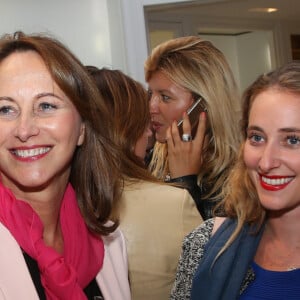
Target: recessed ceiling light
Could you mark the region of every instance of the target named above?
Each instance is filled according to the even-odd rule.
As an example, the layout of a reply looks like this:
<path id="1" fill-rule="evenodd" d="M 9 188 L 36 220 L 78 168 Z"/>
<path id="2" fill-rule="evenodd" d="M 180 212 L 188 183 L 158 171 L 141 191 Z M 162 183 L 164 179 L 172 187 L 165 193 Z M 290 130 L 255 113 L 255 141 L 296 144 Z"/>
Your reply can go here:
<path id="1" fill-rule="evenodd" d="M 273 8 L 269 7 L 271 8 L 252 8 L 247 11 L 253 12 L 266 13 L 272 13 L 278 11 L 278 9 L 277 8 Z"/>

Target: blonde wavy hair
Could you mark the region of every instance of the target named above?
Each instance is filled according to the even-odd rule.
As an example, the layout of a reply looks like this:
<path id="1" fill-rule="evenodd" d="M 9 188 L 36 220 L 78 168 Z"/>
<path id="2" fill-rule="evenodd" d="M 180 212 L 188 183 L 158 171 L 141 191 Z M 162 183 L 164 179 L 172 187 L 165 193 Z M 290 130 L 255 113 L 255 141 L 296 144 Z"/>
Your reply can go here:
<path id="1" fill-rule="evenodd" d="M 207 111 L 208 127 L 207 135 L 209 143 L 202 153 L 204 163 L 198 175 L 198 185 L 204 183 L 211 187 L 207 194 L 203 195 L 203 199 L 210 198 L 214 195 L 214 198 L 219 198 L 221 189 L 228 175 L 228 171 L 235 160 L 240 139 L 238 124 L 240 113 L 240 99 L 237 87 L 231 70 L 222 52 L 215 47 L 212 43 L 195 36 L 182 37 L 167 41 L 154 48 L 151 54 L 145 62 L 145 78 L 147 82 L 155 72 L 160 71 L 167 77 L 176 84 L 191 92 L 192 94 L 201 96 L 204 100 L 204 105 Z M 153 154 L 153 158 L 149 166 L 152 173 L 159 178 L 163 179 L 168 173 L 168 157 L 167 145 L 156 142 Z"/>
<path id="2" fill-rule="evenodd" d="M 270 89 L 282 91 L 300 96 L 300 62 L 291 62 L 271 72 L 259 76 L 255 82 L 246 89 L 243 96 L 243 108 L 241 124 L 241 128 L 243 137 L 243 141 L 240 147 L 238 159 L 231 171 L 229 176 L 228 181 L 223 190 L 224 196 L 220 204 L 223 208 L 227 216 L 231 218 L 237 218 L 238 224 L 236 229 L 226 244 L 222 252 L 232 243 L 239 233 L 245 223 L 253 225 L 253 232 L 259 230 L 264 222 L 267 212 L 260 202 L 254 185 L 248 173 L 247 166 L 245 165 L 243 157 L 244 153 L 244 147 L 247 137 L 247 131 L 250 111 L 253 103 L 259 94 Z"/>

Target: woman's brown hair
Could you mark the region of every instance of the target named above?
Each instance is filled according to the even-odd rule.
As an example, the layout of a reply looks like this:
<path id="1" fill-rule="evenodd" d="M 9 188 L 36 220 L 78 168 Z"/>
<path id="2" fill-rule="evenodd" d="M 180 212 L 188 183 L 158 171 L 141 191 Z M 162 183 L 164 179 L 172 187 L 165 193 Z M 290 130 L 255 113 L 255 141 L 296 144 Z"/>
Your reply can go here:
<path id="1" fill-rule="evenodd" d="M 112 126 L 109 130 L 113 140 L 120 150 L 122 154 L 122 158 L 120 162 L 120 168 L 123 175 L 129 181 L 144 180 L 158 182 L 146 168 L 143 160 L 136 155 L 134 150 L 138 139 L 142 136 L 149 125 L 150 121 L 149 105 L 147 93 L 142 84 L 136 81 L 119 70 L 112 70 L 104 68 L 100 69 L 93 66 L 87 66 L 87 69 L 95 81 L 99 91 L 106 104 L 113 122 Z"/>
<path id="2" fill-rule="evenodd" d="M 21 32 L 17 32 L 11 35 L 6 35 L 1 38 L 0 43 L 0 62 L 13 53 L 17 52 L 34 51 L 40 55 L 48 69 L 53 79 L 56 83 L 72 102 L 80 115 L 85 125 L 85 136 L 83 144 L 77 148 L 73 158 L 70 177 L 70 181 L 76 192 L 79 207 L 89 229 L 96 233 L 105 235 L 115 230 L 119 222 L 107 225 L 112 210 L 119 200 L 120 196 L 120 187 L 119 158 L 118 151 L 109 137 L 106 129 L 111 126 L 106 107 L 93 81 L 82 64 L 66 46 L 56 39 L 48 35 L 40 34 L 27 35 Z"/>

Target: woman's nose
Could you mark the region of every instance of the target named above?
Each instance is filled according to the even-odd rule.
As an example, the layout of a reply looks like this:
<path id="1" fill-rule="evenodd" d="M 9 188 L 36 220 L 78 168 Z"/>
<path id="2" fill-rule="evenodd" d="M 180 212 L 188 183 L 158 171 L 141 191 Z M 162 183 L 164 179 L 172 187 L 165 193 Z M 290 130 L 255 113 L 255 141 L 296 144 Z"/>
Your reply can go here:
<path id="1" fill-rule="evenodd" d="M 14 134 L 16 138 L 23 142 L 26 142 L 30 137 L 35 136 L 39 133 L 39 129 L 36 123 L 34 116 L 28 115 L 20 115 L 20 116 L 16 121 L 16 125 Z"/>
<path id="2" fill-rule="evenodd" d="M 280 165 L 280 152 L 278 148 L 278 146 L 270 144 L 269 144 L 263 149 L 261 157 L 259 163 L 259 168 L 262 172 L 266 173 L 275 168 L 278 168 Z"/>
<path id="3" fill-rule="evenodd" d="M 156 95 L 152 95 L 150 99 L 149 104 L 150 113 L 158 113 L 159 109 L 159 97 Z"/>

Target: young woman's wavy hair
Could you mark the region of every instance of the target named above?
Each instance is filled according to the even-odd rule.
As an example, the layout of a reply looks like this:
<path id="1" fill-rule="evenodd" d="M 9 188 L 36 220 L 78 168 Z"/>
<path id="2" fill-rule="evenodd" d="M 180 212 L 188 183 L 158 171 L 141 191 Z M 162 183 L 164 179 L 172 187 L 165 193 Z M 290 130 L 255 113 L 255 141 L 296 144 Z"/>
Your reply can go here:
<path id="1" fill-rule="evenodd" d="M 131 181 L 144 180 L 157 182 L 158 180 L 146 169 L 144 161 L 135 154 L 135 147 L 138 140 L 144 133 L 150 123 L 150 116 L 147 92 L 143 85 L 128 76 L 119 70 L 112 70 L 105 68 L 100 69 L 94 66 L 87 66 L 87 69 L 95 81 L 100 94 L 106 104 L 113 121 L 112 127 L 108 129 L 115 143 L 121 151 L 122 157 L 120 164 L 120 168 L 127 181 Z"/>
<path id="2" fill-rule="evenodd" d="M 232 218 L 237 218 L 238 222 L 237 228 L 226 245 L 225 248 L 233 241 L 238 234 L 245 223 L 254 225 L 253 229 L 258 230 L 262 225 L 266 216 L 266 211 L 261 205 L 254 185 L 250 177 L 243 158 L 244 147 L 247 137 L 247 131 L 250 113 L 252 105 L 258 95 L 267 90 L 277 90 L 289 93 L 300 95 L 300 62 L 291 62 L 273 71 L 258 77 L 256 81 L 245 90 L 243 97 L 243 105 L 241 127 L 243 141 L 240 147 L 239 155 L 236 163 L 230 173 L 228 181 L 224 188 L 224 199 L 220 204 L 223 208 L 228 216 Z"/>
<path id="3" fill-rule="evenodd" d="M 76 192 L 78 204 L 82 214 L 90 230 L 96 233 L 105 235 L 115 230 L 118 225 L 117 221 L 110 226 L 106 225 L 114 205 L 120 200 L 120 186 L 119 161 L 118 151 L 109 137 L 106 129 L 111 125 L 105 103 L 99 94 L 97 88 L 84 67 L 71 51 L 59 41 L 53 37 L 43 34 L 37 34 L 27 35 L 21 32 L 17 32 L 11 35 L 4 35 L 0 40 L 0 62 L 13 53 L 18 52 L 34 51 L 40 55 L 48 69 L 54 81 L 73 103 L 80 115 L 85 125 L 85 136 L 83 144 L 76 149 L 72 162 L 70 180 Z"/>
<path id="4" fill-rule="evenodd" d="M 202 196 L 209 199 L 213 195 L 219 199 L 221 189 L 228 175 L 228 171 L 235 160 L 240 139 L 238 124 L 240 113 L 240 99 L 237 87 L 231 70 L 223 54 L 210 42 L 195 36 L 182 37 L 167 41 L 154 48 L 151 54 L 145 62 L 145 78 L 147 82 L 155 72 L 160 71 L 176 84 L 191 92 L 194 95 L 201 96 L 204 100 L 204 107 L 207 111 L 208 129 L 207 134 L 208 140 L 208 144 L 202 155 L 204 163 L 198 175 L 198 184 L 204 183 L 211 187 L 208 194 Z M 167 144 L 161 144 L 157 142 L 155 145 L 153 158 L 150 164 L 150 168 L 154 175 L 160 178 L 164 178 L 168 172 L 167 157 Z"/>

